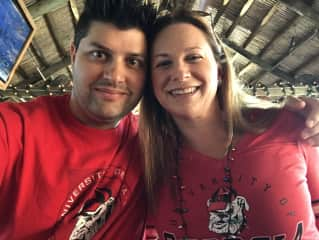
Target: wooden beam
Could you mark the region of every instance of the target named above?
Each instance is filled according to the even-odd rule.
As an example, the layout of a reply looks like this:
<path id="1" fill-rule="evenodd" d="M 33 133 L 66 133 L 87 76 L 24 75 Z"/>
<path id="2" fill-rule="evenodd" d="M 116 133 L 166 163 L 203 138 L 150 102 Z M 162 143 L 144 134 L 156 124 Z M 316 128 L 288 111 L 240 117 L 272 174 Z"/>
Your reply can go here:
<path id="1" fill-rule="evenodd" d="M 309 32 L 306 36 L 299 40 L 297 41 L 295 46 L 287 50 L 287 52 L 281 56 L 280 57 L 273 65 L 272 63 L 272 70 L 275 70 L 279 66 L 281 62 L 289 56 L 297 49 L 301 46 L 305 46 L 307 42 L 314 38 L 317 34 L 318 33 L 318 29 L 313 29 L 313 30 Z M 265 73 L 267 71 L 261 71 L 255 78 L 254 80 L 249 83 L 254 84 L 258 82 L 262 77 Z M 295 81 L 294 76 L 294 74 L 291 74 L 292 80 Z M 291 82 L 289 83 L 293 83 L 295 82 Z"/>
<path id="2" fill-rule="evenodd" d="M 36 47 L 36 42 L 34 41 L 32 41 L 29 47 L 30 47 L 31 54 L 34 56 L 38 63 L 39 63 L 43 66 L 46 67 L 50 66 L 49 65 L 46 61 L 40 48 Z"/>
<path id="3" fill-rule="evenodd" d="M 44 15 L 63 7 L 67 5 L 68 1 L 69 0 L 58 0 L 50 1 L 46 0 L 42 0 L 28 7 L 28 9 L 30 13 L 33 18 L 34 19 L 38 18 Z"/>
<path id="4" fill-rule="evenodd" d="M 62 58 L 66 55 L 67 55 L 59 40 L 54 32 L 53 28 L 49 15 L 45 14 L 47 15 L 44 15 L 44 19 L 47 26 L 47 28 L 51 37 L 56 48 L 61 58 Z"/>
<path id="5" fill-rule="evenodd" d="M 229 5 L 231 1 L 232 0 L 229 0 L 225 5 L 224 3 L 220 9 L 219 7 L 217 14 L 215 16 L 213 25 L 216 26 L 220 18 L 223 14 L 226 9 Z"/>
<path id="6" fill-rule="evenodd" d="M 225 45 L 232 49 L 240 54 L 245 57 L 252 62 L 256 64 L 266 71 L 271 73 L 279 77 L 280 78 L 290 82 L 294 82 L 294 77 L 285 72 L 278 68 L 275 68 L 275 69 L 268 63 L 259 58 L 259 57 L 252 54 L 246 50 L 238 46 L 232 42 L 225 38 L 222 39 L 222 40 Z"/>
<path id="7" fill-rule="evenodd" d="M 227 31 L 226 30 L 225 37 L 227 38 L 231 35 L 235 28 L 241 21 L 243 18 L 247 13 L 249 9 L 253 4 L 255 0 L 249 0 L 241 6 L 241 10 L 235 20 Z"/>
<path id="8" fill-rule="evenodd" d="M 295 50 L 301 46 L 305 46 L 306 45 L 308 41 L 312 40 L 318 33 L 318 29 L 314 29 L 311 31 L 305 36 L 296 42 L 294 46 L 290 49 L 277 60 L 275 64 L 273 64 L 273 68 L 275 68 L 286 58 L 292 54 Z"/>
<path id="9" fill-rule="evenodd" d="M 319 51 L 318 53 L 310 58 L 306 61 L 304 62 L 295 69 L 293 71 L 293 75 L 296 77 L 300 71 L 309 65 L 315 62 L 318 62 L 319 60 Z"/>
<path id="10" fill-rule="evenodd" d="M 297 13 L 298 15 L 307 17 L 310 20 L 314 23 L 315 23 L 318 28 L 319 26 L 319 13 L 316 11 L 310 6 L 304 3 L 304 1 L 298 0 L 280 0 L 280 2 L 284 4 L 290 9 Z"/>
<path id="11" fill-rule="evenodd" d="M 277 3 L 272 6 L 272 7 L 262 19 L 252 31 L 252 32 L 248 38 L 245 41 L 243 45 L 243 48 L 246 48 L 248 45 L 262 29 L 269 21 L 274 14 L 277 10 L 278 3 Z"/>
<path id="12" fill-rule="evenodd" d="M 60 62 L 53 64 L 48 68 L 47 68 L 40 72 L 46 77 L 47 80 L 53 74 L 59 71 L 64 68 L 68 67 L 71 64 L 69 56 L 65 56 Z M 33 84 L 35 88 L 40 87 L 41 87 L 46 84 L 42 77 L 38 77 L 36 80 L 36 78 L 32 78 L 32 86 Z M 23 83 L 19 84 L 15 87 L 22 87 Z"/>
<path id="13" fill-rule="evenodd" d="M 22 79 L 27 81 L 28 80 L 28 76 L 24 69 L 20 66 L 18 66 L 16 70 L 16 72 Z"/>
<path id="14" fill-rule="evenodd" d="M 53 74 L 58 71 L 59 71 L 64 68 L 71 64 L 70 58 L 69 56 L 65 56 L 62 60 L 62 61 L 59 62 L 50 66 L 50 67 L 44 70 L 43 73 L 45 76 L 49 76 Z"/>
<path id="15" fill-rule="evenodd" d="M 296 15 L 281 28 L 272 40 L 267 43 L 266 45 L 261 51 L 258 55 L 259 58 L 261 58 L 267 51 L 272 45 L 274 43 L 281 37 L 286 33 L 291 26 L 295 25 L 296 22 L 299 17 L 300 16 Z M 251 63 L 248 63 L 247 65 L 242 68 L 238 74 L 239 77 L 243 75 L 249 68 Z"/>
<path id="16" fill-rule="evenodd" d="M 72 19 L 74 26 L 78 21 L 80 16 L 79 11 L 76 5 L 75 0 L 69 0 L 69 5 L 72 15 Z"/>

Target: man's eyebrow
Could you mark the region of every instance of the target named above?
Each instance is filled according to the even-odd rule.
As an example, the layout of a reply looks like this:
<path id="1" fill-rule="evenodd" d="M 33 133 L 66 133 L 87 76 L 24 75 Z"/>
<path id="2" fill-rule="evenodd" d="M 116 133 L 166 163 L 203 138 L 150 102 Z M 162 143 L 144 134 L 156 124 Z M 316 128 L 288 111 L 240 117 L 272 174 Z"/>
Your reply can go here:
<path id="1" fill-rule="evenodd" d="M 97 42 L 91 42 L 90 45 L 97 48 L 102 49 L 106 51 L 112 52 L 113 51 L 109 48 Z"/>
<path id="2" fill-rule="evenodd" d="M 146 58 L 145 54 L 137 53 L 130 53 L 129 55 L 132 57 L 142 58 L 145 59 Z"/>
<path id="3" fill-rule="evenodd" d="M 101 49 L 105 51 L 110 52 L 111 52 L 112 54 L 113 50 L 97 42 L 91 42 L 90 45 L 99 49 Z M 133 57 L 145 58 L 146 57 L 144 53 L 129 52 L 128 55 L 132 56 Z"/>

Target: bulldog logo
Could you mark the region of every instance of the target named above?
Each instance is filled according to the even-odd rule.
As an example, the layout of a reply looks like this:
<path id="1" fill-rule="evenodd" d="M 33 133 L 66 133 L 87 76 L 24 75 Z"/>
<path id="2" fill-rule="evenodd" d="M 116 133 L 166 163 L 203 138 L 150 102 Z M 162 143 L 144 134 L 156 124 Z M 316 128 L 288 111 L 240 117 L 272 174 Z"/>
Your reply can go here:
<path id="1" fill-rule="evenodd" d="M 207 206 L 209 214 L 209 220 L 208 229 L 213 232 L 224 235 L 228 237 L 232 237 L 237 235 L 244 229 L 247 224 L 245 213 L 245 211 L 249 211 L 249 206 L 247 200 L 243 197 L 237 195 L 235 190 L 223 187 L 217 190 L 207 202 Z"/>

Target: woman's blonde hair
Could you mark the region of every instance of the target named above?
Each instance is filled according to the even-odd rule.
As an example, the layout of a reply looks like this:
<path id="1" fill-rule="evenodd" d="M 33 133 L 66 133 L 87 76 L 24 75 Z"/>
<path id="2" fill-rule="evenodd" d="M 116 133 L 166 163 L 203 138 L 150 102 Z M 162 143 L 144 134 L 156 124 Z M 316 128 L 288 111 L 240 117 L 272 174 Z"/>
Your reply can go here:
<path id="1" fill-rule="evenodd" d="M 217 90 L 217 96 L 222 113 L 229 141 L 231 141 L 234 134 L 246 131 L 257 133 L 263 131 L 271 121 L 261 117 L 259 121 L 250 121 L 251 109 L 262 108 L 274 109 L 280 107 L 267 101 L 261 100 L 248 95 L 243 90 L 239 85 L 234 73 L 232 65 L 225 50 L 220 41 L 214 32 L 210 22 L 206 20 L 209 15 L 201 12 L 196 12 L 184 10 L 180 10 L 173 13 L 166 14 L 158 18 L 152 30 L 149 47 L 149 53 L 152 54 L 152 45 L 158 34 L 168 26 L 177 23 L 189 23 L 201 30 L 205 35 L 211 47 L 217 62 L 221 68 L 222 81 Z M 157 194 L 162 184 L 164 183 L 175 174 L 178 166 L 178 159 L 180 144 L 181 144 L 180 133 L 172 118 L 168 112 L 160 105 L 155 96 L 152 85 L 152 81 L 149 80 L 146 84 L 145 93 L 140 106 L 140 112 L 139 135 L 144 155 L 145 167 L 145 176 L 146 188 L 149 205 L 152 208 L 156 202 Z M 147 72 L 151 78 L 150 68 Z M 275 114 L 269 114 L 271 117 Z"/>

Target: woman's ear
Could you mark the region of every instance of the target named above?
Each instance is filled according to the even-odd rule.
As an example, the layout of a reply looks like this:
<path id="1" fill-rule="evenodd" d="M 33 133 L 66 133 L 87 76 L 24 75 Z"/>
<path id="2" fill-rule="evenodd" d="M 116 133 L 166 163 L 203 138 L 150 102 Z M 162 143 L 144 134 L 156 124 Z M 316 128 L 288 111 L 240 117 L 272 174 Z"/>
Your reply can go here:
<path id="1" fill-rule="evenodd" d="M 73 64 L 75 60 L 76 51 L 76 47 L 73 42 L 70 44 L 70 54 L 71 64 Z"/>
<path id="2" fill-rule="evenodd" d="M 217 78 L 218 82 L 218 86 L 220 86 L 222 83 L 224 75 L 224 72 L 222 67 L 219 63 L 218 65 Z"/>

